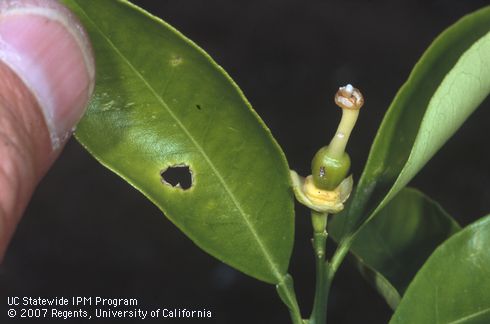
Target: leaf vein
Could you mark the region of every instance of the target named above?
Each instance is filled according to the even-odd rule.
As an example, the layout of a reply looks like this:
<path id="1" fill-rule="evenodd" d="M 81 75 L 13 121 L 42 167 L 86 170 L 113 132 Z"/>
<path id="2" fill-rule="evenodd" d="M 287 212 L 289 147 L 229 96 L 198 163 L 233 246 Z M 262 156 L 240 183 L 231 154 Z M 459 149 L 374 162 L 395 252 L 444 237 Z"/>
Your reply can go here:
<path id="1" fill-rule="evenodd" d="M 470 314 L 454 321 L 449 322 L 446 324 L 456 324 L 463 323 L 466 321 L 484 314 L 489 313 L 490 313 L 490 307 L 489 307 L 475 313 Z"/>

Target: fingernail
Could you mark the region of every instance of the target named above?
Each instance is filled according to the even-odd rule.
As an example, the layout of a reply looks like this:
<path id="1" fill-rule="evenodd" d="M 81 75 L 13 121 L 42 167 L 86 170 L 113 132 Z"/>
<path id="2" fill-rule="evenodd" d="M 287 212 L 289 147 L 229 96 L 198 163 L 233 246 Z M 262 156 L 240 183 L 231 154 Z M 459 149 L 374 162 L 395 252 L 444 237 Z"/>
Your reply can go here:
<path id="1" fill-rule="evenodd" d="M 72 133 L 75 125 L 83 115 L 88 101 L 93 91 L 95 75 L 95 66 L 91 46 L 86 34 L 80 23 L 69 10 L 54 0 L 0 0 L 0 58 L 20 77 L 36 98 L 42 110 L 51 138 L 53 149 L 58 149 L 61 145 Z"/>

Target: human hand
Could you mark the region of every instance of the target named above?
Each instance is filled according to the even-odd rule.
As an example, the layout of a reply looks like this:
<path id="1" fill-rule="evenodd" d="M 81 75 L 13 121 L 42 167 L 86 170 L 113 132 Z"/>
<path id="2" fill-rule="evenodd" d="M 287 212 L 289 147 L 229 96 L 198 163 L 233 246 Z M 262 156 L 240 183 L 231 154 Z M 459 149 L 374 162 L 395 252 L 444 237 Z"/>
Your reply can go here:
<path id="1" fill-rule="evenodd" d="M 0 0 L 0 260 L 3 259 L 9 241 L 37 184 L 58 156 L 67 140 L 71 136 L 74 126 L 82 116 L 94 86 L 95 66 L 89 40 L 80 24 L 69 11 L 55 0 Z"/>

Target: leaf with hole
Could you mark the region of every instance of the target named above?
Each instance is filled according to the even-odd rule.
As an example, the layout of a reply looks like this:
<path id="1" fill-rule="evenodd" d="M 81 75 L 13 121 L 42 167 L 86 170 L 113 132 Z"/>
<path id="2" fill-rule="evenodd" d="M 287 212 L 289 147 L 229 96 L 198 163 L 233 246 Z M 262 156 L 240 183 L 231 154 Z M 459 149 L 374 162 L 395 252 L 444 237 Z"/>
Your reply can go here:
<path id="1" fill-rule="evenodd" d="M 395 309 L 409 284 L 419 269 L 438 246 L 460 229 L 459 225 L 436 203 L 420 192 L 412 188 L 404 188 L 373 218 L 365 225 L 356 237 L 351 249 L 356 265 L 363 275 L 380 293 L 394 310 Z"/>
<path id="2" fill-rule="evenodd" d="M 487 96 L 490 91 L 490 9 L 489 6 L 463 18 L 441 34 L 428 49 L 414 68 L 407 81 L 399 91 L 387 112 L 374 140 L 366 165 L 348 208 L 334 219 L 331 229 L 339 239 L 351 237 L 361 226 L 401 190 L 459 128 L 462 124 Z"/>
<path id="3" fill-rule="evenodd" d="M 490 255 L 489 251 L 490 241 L 490 215 L 461 230 L 441 245 L 430 257 L 420 270 L 408 288 L 390 323 L 392 324 L 411 323 L 429 324 L 436 323 L 490 323 L 490 296 L 489 292 L 490 282 Z"/>
<path id="4" fill-rule="evenodd" d="M 281 150 L 234 82 L 205 52 L 166 23 L 125 1 L 101 0 L 64 0 L 66 4 L 79 16 L 89 32 L 97 58 L 97 80 L 96 91 L 87 113 L 77 128 L 76 138 L 104 165 L 119 175 L 139 190 L 162 210 L 169 219 L 200 247 L 217 258 L 252 276 L 270 283 L 279 283 L 286 274 L 292 248 L 294 227 L 293 198 L 290 190 L 288 166 Z"/>

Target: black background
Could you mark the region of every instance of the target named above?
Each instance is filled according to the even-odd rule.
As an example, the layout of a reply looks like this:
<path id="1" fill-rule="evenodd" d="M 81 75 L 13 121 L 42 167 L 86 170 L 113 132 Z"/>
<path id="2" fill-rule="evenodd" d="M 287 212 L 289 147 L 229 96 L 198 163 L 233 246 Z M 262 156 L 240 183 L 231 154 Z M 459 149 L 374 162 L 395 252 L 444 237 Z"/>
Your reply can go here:
<path id="1" fill-rule="evenodd" d="M 367 101 L 349 144 L 354 176 L 360 175 L 372 140 L 385 110 L 423 51 L 440 32 L 463 15 L 483 6 L 487 1 L 429 0 L 345 0 L 341 1 L 311 0 L 189 0 L 159 1 L 141 0 L 135 2 L 170 23 L 206 50 L 238 83 L 258 113 L 267 124 L 287 155 L 291 167 L 306 175 L 315 150 L 326 144 L 334 132 L 340 114 L 331 100 L 338 86 L 350 82 L 362 89 Z M 250 278 L 228 267 L 201 251 L 181 233 L 144 197 L 96 162 L 72 139 L 62 155 L 36 191 L 0 268 L 0 323 L 11 323 L 6 314 L 6 296 L 93 296 L 138 298 L 143 307 L 207 308 L 213 312 L 213 319 L 202 321 L 213 323 L 289 323 L 288 313 L 277 297 L 273 287 Z M 490 120 L 490 103 L 488 99 L 483 105 L 411 183 L 441 203 L 463 226 L 490 212 L 488 133 L 487 125 Z M 341 268 L 334 282 L 328 309 L 330 323 L 387 323 L 391 310 L 369 285 L 363 281 L 347 261 Z M 290 269 L 296 280 L 296 287 L 304 316 L 309 313 L 313 295 L 313 258 L 309 242 L 310 226 L 307 210 L 297 206 L 296 241 Z M 191 320 L 176 320 L 177 324 Z"/>

